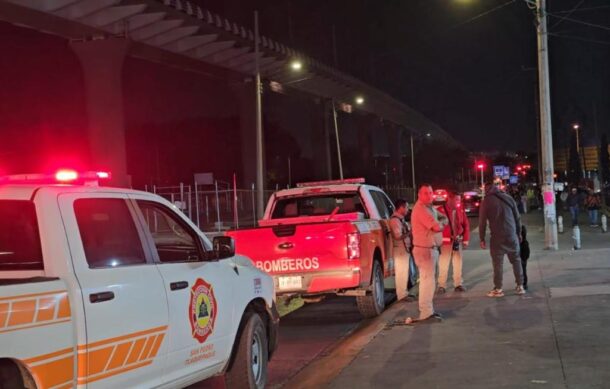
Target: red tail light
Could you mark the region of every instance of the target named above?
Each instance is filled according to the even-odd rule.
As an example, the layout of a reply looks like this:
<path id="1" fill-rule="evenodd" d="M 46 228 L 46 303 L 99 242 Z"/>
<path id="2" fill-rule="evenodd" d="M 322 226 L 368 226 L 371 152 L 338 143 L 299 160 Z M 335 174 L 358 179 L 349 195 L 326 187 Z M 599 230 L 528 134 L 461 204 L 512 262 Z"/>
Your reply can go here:
<path id="1" fill-rule="evenodd" d="M 360 232 L 356 232 L 352 233 L 347 233 L 347 258 L 351 260 L 354 259 L 358 259 L 360 256 Z"/>

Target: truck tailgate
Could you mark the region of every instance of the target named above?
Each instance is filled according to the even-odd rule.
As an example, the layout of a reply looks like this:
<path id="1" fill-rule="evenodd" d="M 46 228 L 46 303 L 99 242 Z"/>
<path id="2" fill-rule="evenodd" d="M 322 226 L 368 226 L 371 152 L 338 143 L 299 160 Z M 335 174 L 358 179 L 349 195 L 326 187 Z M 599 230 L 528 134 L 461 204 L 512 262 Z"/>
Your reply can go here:
<path id="1" fill-rule="evenodd" d="M 338 287 L 347 287 L 346 283 L 353 284 L 352 268 L 359 266 L 359 260 L 347 260 L 347 233 L 357 232 L 356 226 L 347 221 L 330 222 L 305 224 L 287 224 L 228 232 L 227 235 L 235 238 L 236 253 L 249 257 L 258 268 L 274 276 L 289 275 L 304 275 L 316 273 L 325 273 L 336 278 L 350 278 L 342 283 L 339 279 Z M 327 287 L 320 285 L 313 289 L 309 287 L 308 292 L 314 292 Z M 291 289 L 286 286 L 279 289 Z M 304 280 L 305 284 L 309 284 L 308 280 Z"/>

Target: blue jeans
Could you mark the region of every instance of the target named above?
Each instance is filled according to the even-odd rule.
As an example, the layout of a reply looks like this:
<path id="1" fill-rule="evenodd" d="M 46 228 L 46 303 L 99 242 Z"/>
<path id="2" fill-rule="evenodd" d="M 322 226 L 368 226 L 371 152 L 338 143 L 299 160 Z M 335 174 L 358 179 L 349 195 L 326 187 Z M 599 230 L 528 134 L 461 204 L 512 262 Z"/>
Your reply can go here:
<path id="1" fill-rule="evenodd" d="M 589 211 L 588 209 L 589 216 L 589 220 L 591 225 L 597 225 L 598 215 L 598 210 L 596 209 L 590 209 Z"/>
<path id="2" fill-rule="evenodd" d="M 572 226 L 574 226 L 578 225 L 578 220 L 579 210 L 578 206 L 570 206 L 569 209 L 571 216 Z"/>

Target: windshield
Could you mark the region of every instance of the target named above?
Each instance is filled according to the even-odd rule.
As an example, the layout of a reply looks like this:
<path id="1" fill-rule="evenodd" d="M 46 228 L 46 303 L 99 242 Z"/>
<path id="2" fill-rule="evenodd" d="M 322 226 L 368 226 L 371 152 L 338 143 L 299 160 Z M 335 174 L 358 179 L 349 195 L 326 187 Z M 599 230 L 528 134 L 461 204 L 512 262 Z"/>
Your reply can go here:
<path id="1" fill-rule="evenodd" d="M 0 271 L 9 270 L 36 270 L 43 269 L 42 253 L 34 203 L 30 201 L 16 200 L 0 200 Z"/>
<path id="2" fill-rule="evenodd" d="M 330 215 L 338 207 L 337 214 L 357 212 L 366 213 L 358 192 L 351 193 L 328 193 L 320 195 L 312 195 L 299 197 L 283 198 L 277 200 L 271 216 L 272 219 L 290 218 L 302 216 L 309 216 Z"/>

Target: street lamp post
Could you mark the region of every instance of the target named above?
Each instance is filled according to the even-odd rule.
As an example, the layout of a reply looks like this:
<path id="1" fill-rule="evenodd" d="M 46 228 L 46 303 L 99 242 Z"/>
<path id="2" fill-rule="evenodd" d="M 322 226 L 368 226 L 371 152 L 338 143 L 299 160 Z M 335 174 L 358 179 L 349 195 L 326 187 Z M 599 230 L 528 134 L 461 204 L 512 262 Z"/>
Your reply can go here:
<path id="1" fill-rule="evenodd" d="M 476 166 L 480 169 L 481 173 L 481 188 L 483 195 L 485 190 L 484 185 L 484 171 L 485 165 L 482 163 L 480 163 Z"/>
<path id="2" fill-rule="evenodd" d="M 258 11 L 254 11 L 254 18 L 255 40 L 255 65 L 256 111 L 256 185 L 257 189 L 256 198 L 257 218 L 259 219 L 263 218 L 264 199 L 264 166 L 263 161 L 264 157 L 263 152 L 263 140 L 262 117 L 262 89 L 259 58 L 259 46 L 260 42 L 258 16 Z"/>

